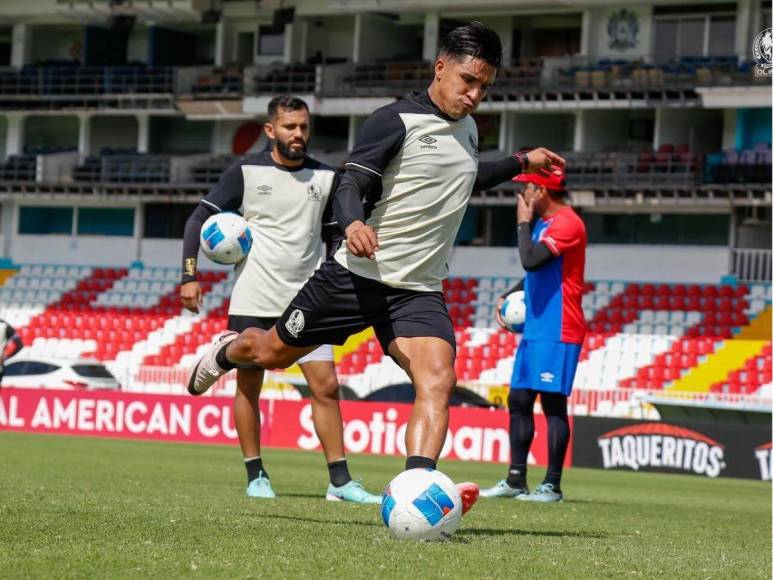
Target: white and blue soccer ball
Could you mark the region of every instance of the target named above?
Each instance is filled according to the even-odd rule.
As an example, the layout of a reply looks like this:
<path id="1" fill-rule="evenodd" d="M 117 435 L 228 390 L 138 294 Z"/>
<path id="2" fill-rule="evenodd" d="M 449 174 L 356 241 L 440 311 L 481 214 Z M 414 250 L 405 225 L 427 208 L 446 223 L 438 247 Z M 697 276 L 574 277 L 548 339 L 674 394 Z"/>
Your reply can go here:
<path id="1" fill-rule="evenodd" d="M 460 495 L 451 479 L 440 471 L 430 469 L 418 468 L 405 471 L 396 476 L 386 488 L 382 496 L 381 513 L 383 521 L 394 538 L 403 539 L 432 541 L 450 539 L 459 526 L 462 515 L 462 503 Z"/>
<path id="2" fill-rule="evenodd" d="M 202 226 L 201 233 L 201 249 L 205 256 L 215 263 L 227 265 L 239 263 L 249 252 L 252 242 L 252 236 L 246 221 L 241 215 L 230 212 L 216 214 L 207 219 Z"/>
<path id="3" fill-rule="evenodd" d="M 524 291 L 519 290 L 511 293 L 505 299 L 500 309 L 500 314 L 508 330 L 519 333 L 523 332 L 525 322 L 526 314 L 525 295 Z"/>

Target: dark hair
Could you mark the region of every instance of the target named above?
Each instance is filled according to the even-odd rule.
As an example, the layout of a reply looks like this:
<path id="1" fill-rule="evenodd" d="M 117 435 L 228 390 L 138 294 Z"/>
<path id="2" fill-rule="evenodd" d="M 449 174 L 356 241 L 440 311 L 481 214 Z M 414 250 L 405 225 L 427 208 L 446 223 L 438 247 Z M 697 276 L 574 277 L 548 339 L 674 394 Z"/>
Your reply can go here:
<path id="1" fill-rule="evenodd" d="M 466 56 L 482 59 L 498 70 L 502 63 L 502 43 L 500 38 L 494 30 L 477 21 L 474 21 L 453 29 L 441 40 L 438 55 L 447 55 L 460 59 Z"/>
<path id="2" fill-rule="evenodd" d="M 305 101 L 292 95 L 284 94 L 275 97 L 270 100 L 267 109 L 268 116 L 271 120 L 277 116 L 278 109 L 284 109 L 290 111 L 296 111 L 304 109 L 309 112 L 309 107 Z"/>

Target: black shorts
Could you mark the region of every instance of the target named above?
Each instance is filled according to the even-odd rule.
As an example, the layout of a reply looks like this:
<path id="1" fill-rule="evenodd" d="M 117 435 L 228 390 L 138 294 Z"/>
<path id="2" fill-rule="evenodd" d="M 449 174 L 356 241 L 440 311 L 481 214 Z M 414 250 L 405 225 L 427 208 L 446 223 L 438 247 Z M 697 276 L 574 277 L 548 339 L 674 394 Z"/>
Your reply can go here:
<path id="1" fill-rule="evenodd" d="M 289 345 L 298 347 L 325 344 L 343 345 L 348 337 L 372 326 L 383 350 L 387 354 L 390 343 L 397 337 L 437 337 L 446 341 L 455 349 L 455 338 L 453 326 L 441 292 L 423 292 L 394 288 L 377 281 L 356 275 L 331 258 L 322 265 L 307 282 L 277 321 L 277 331 L 282 341 Z"/>
<path id="2" fill-rule="evenodd" d="M 271 329 L 276 323 L 278 319 L 277 317 L 259 317 L 240 315 L 229 315 L 227 329 L 241 333 L 248 328 L 256 328 L 267 331 Z"/>

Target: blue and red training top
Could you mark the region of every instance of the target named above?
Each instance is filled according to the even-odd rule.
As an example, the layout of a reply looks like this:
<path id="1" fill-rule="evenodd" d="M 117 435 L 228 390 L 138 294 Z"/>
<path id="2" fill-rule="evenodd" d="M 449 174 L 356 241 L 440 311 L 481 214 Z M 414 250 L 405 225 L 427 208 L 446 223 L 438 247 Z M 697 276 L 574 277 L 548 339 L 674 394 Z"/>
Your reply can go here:
<path id="1" fill-rule="evenodd" d="M 587 237 L 583 221 L 568 205 L 546 219 L 539 218 L 532 232 L 532 242 L 546 244 L 554 258 L 535 270 L 527 272 L 524 283 L 526 314 L 523 338 L 527 340 L 556 341 L 581 344 L 587 331 L 582 305 Z"/>

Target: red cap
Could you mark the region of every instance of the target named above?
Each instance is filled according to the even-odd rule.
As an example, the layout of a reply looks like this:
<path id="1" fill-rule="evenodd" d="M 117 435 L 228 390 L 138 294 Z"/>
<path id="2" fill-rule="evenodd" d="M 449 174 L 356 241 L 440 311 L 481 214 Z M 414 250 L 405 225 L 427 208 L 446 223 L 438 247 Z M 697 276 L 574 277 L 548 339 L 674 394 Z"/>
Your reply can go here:
<path id="1" fill-rule="evenodd" d="M 556 191 L 564 191 L 566 188 L 565 173 L 563 168 L 556 166 L 549 170 L 541 169 L 534 173 L 523 173 L 513 178 L 513 182 L 526 183 L 534 183 L 535 185 L 542 186 L 549 190 Z"/>

